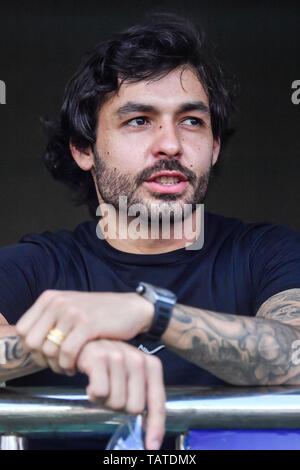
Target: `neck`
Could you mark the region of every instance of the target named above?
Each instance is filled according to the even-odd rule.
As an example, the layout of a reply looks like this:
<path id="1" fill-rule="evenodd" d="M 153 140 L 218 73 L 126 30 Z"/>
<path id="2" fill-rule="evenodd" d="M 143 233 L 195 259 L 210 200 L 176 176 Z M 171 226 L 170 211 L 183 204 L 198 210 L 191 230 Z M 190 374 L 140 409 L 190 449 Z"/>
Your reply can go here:
<path id="1" fill-rule="evenodd" d="M 201 218 L 202 205 L 185 218 L 184 222 L 180 221 L 176 221 L 161 228 L 161 225 L 155 226 L 155 224 L 131 218 L 125 214 L 116 217 L 116 213 L 110 213 L 99 221 L 99 232 L 101 232 L 101 238 L 103 238 L 114 248 L 124 252 L 140 254 L 157 254 L 164 253 L 187 247 L 196 241 L 200 235 L 202 227 L 202 216 Z"/>

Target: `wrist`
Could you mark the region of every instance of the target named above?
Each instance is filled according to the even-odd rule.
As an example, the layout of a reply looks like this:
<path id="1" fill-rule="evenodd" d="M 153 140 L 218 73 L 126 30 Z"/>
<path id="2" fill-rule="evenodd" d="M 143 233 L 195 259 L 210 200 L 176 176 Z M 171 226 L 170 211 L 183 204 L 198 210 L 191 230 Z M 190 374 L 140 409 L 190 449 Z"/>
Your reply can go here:
<path id="1" fill-rule="evenodd" d="M 153 305 L 153 309 L 152 322 L 150 327 L 145 331 L 150 339 L 155 340 L 161 339 L 162 335 L 168 327 L 169 322 L 172 315 L 173 309 L 177 301 L 176 295 L 171 291 L 167 289 L 160 287 L 144 282 L 140 282 L 136 288 L 136 292 L 141 296 L 148 301 Z"/>
<path id="2" fill-rule="evenodd" d="M 140 334 L 143 334 L 149 331 L 153 322 L 155 308 L 153 304 L 148 300 L 136 293 L 131 293 L 132 297 L 135 308 L 139 317 L 139 319 L 142 319 L 142 323 L 140 331 Z"/>

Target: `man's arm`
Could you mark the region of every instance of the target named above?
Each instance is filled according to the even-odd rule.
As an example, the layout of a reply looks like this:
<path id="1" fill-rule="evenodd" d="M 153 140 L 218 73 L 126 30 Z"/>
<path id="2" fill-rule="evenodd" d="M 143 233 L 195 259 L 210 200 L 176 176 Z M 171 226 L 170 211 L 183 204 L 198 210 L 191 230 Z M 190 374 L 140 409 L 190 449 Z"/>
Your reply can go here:
<path id="1" fill-rule="evenodd" d="M 205 369 L 229 383 L 239 385 L 300 384 L 300 367 L 297 354 L 300 338 L 300 309 L 299 305 L 300 289 L 292 289 L 282 293 L 281 303 L 275 295 L 263 304 L 254 318 L 237 315 L 219 313 L 177 304 L 167 329 L 161 340 L 177 354 Z M 113 339 L 126 341 L 150 330 L 153 319 L 154 311 L 153 304 L 136 293 L 132 293 L 53 291 L 45 291 L 30 309 L 25 313 L 16 326 L 18 335 L 20 335 L 28 351 L 38 351 L 56 365 L 67 371 L 75 370 L 78 356 L 85 344 L 94 339 Z M 66 338 L 60 347 L 48 340 L 47 336 L 51 328 L 58 328 Z"/>
<path id="2" fill-rule="evenodd" d="M 78 359 L 78 369 L 88 376 L 89 382 L 87 393 L 92 401 L 104 401 L 105 405 L 117 410 L 123 409 L 132 414 L 140 414 L 144 412 L 146 405 L 148 410 L 146 426 L 146 449 L 151 450 L 157 450 L 161 445 L 164 434 L 165 410 L 165 397 L 162 365 L 158 358 L 144 354 L 136 348 L 120 341 L 97 340 L 89 342 L 83 349 Z M 19 337 L 10 335 L 15 334 L 15 327 L 2 323 L 0 313 L 0 383 L 15 378 L 33 373 L 43 369 L 34 362 L 30 353 L 24 351 Z"/>
<path id="3" fill-rule="evenodd" d="M 36 372 L 42 369 L 33 360 L 30 353 L 24 351 L 22 347 L 20 339 L 16 334 L 15 326 L 9 325 L 3 315 L 0 314 L 0 383 Z"/>
<path id="4" fill-rule="evenodd" d="M 212 373 L 227 382 L 236 385 L 264 385 L 287 384 L 300 384 L 300 367 L 296 349 L 300 349 L 300 289 L 289 289 L 273 296 L 263 303 L 254 318 L 214 312 L 177 304 L 168 327 L 162 338 L 164 344 L 179 355 Z"/>

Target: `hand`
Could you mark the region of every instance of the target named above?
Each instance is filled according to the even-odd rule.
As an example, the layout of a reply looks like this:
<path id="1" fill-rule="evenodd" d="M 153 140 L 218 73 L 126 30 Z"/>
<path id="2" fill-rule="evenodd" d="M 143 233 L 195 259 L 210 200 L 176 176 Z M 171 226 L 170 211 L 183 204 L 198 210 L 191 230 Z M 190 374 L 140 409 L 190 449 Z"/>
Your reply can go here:
<path id="1" fill-rule="evenodd" d="M 162 366 L 160 361 L 157 357 L 148 355 L 128 344 L 118 341 L 99 340 L 89 342 L 82 350 L 78 359 L 78 369 L 89 376 L 89 384 L 86 391 L 92 401 L 106 398 L 105 405 L 115 410 L 125 410 L 131 414 L 142 414 L 147 406 L 148 411 L 146 430 L 146 450 L 156 450 L 160 448 L 164 436 L 165 414 L 165 395 Z"/>
<path id="2" fill-rule="evenodd" d="M 26 313 L 22 317 L 16 325 L 17 334 L 21 337 L 25 349 L 31 352 L 33 360 L 42 367 L 49 367 L 57 373 L 67 373 L 71 374 L 75 372 L 78 355 L 85 344 L 92 340 L 104 338 L 109 339 L 128 340 L 148 330 L 151 324 L 154 311 L 153 305 L 142 297 L 135 293 L 100 293 L 48 290 L 43 293 Z M 56 327 L 65 337 L 60 347 L 47 339 L 48 332 Z"/>

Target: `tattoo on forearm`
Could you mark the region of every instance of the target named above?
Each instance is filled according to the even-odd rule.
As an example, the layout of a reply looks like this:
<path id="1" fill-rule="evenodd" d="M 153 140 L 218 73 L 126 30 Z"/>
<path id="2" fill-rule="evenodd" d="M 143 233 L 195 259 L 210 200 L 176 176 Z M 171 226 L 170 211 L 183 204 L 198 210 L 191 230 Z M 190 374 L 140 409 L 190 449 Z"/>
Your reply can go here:
<path id="1" fill-rule="evenodd" d="M 0 382 L 24 375 L 27 375 L 41 369 L 32 359 L 30 353 L 24 351 L 19 337 L 18 336 L 0 337 Z"/>
<path id="2" fill-rule="evenodd" d="M 179 305 L 175 307 L 169 330 L 164 339 L 168 347 L 181 356 L 207 370 L 229 383 L 240 385 L 300 384 L 300 360 L 295 360 L 295 346 L 300 346 L 300 289 L 293 289 L 276 295 L 263 304 L 256 317 L 249 317 L 218 313 L 187 306 Z M 171 335 L 173 339 L 168 341 Z"/>
<path id="3" fill-rule="evenodd" d="M 260 308 L 256 316 L 262 317 L 267 319 L 271 319 L 281 321 L 288 324 L 300 325 L 300 289 L 291 289 L 277 294 L 273 296 L 265 302 Z"/>

